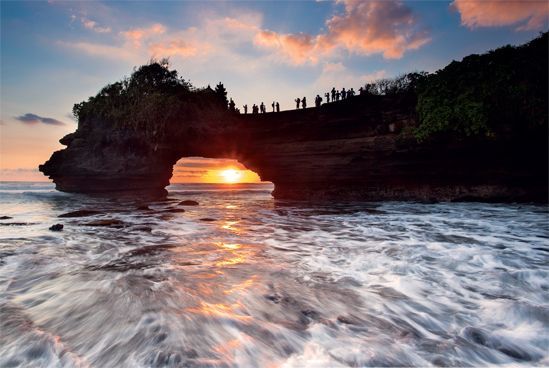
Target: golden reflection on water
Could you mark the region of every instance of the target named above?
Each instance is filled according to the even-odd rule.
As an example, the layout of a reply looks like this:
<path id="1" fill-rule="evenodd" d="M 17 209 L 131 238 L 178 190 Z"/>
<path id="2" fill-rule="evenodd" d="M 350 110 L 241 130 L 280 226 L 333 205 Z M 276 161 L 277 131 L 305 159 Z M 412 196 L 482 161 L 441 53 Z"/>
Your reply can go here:
<path id="1" fill-rule="evenodd" d="M 205 301 L 201 301 L 197 307 L 191 307 L 186 309 L 187 312 L 200 315 L 205 316 L 220 318 L 226 318 L 243 322 L 251 321 L 252 317 L 248 315 L 243 314 L 241 310 L 242 310 L 243 306 L 240 302 L 230 303 L 210 303 Z"/>
<path id="2" fill-rule="evenodd" d="M 236 234 L 240 234 L 242 231 L 239 227 L 235 226 L 236 225 L 240 222 L 238 221 L 224 221 L 224 223 L 221 227 L 222 229 L 229 230 Z"/>

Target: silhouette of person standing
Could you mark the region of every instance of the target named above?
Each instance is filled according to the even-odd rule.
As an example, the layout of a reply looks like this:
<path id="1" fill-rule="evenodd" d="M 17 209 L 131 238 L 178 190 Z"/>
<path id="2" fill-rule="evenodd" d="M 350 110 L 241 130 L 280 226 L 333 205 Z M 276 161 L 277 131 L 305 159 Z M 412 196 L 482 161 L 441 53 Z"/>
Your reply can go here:
<path id="1" fill-rule="evenodd" d="M 364 93 L 364 88 L 361 86 L 359 89 L 359 95 L 363 95 Z"/>
<path id="2" fill-rule="evenodd" d="M 322 99 L 317 93 L 317 96 L 315 98 L 315 107 L 320 107 L 322 100 Z"/>
<path id="3" fill-rule="evenodd" d="M 301 100 L 299 99 L 301 98 L 297 98 L 296 100 L 295 98 L 296 105 L 296 109 L 299 109 Z"/>
<path id="4" fill-rule="evenodd" d="M 343 100 L 347 97 L 347 93 L 345 89 L 346 88 L 342 88 L 341 93 L 341 99 Z"/>
<path id="5" fill-rule="evenodd" d="M 351 88 L 349 92 L 349 96 L 352 97 L 356 96 L 355 95 L 355 92 L 353 88 Z"/>
<path id="6" fill-rule="evenodd" d="M 329 103 L 330 101 L 330 93 L 328 92 L 329 93 L 325 93 L 326 101 L 326 103 Z"/>
<path id="7" fill-rule="evenodd" d="M 305 109 L 306 109 L 306 97 L 303 97 L 301 101 L 302 103 L 302 108 Z"/>
<path id="8" fill-rule="evenodd" d="M 256 104 L 253 104 L 252 109 L 252 114 L 257 114 L 258 111 L 257 106 Z"/>
<path id="9" fill-rule="evenodd" d="M 336 91 L 336 101 L 339 101 L 340 99 L 340 92 L 338 91 Z"/>
<path id="10" fill-rule="evenodd" d="M 275 112 L 275 103 L 273 100 L 272 105 L 272 112 Z"/>
<path id="11" fill-rule="evenodd" d="M 233 100 L 232 99 L 231 97 L 230 99 L 229 106 L 229 110 L 232 111 L 236 111 L 235 108 L 235 104 Z"/>
<path id="12" fill-rule="evenodd" d="M 244 106 L 243 104 L 244 114 L 247 114 L 248 107 L 246 103 Z"/>
<path id="13" fill-rule="evenodd" d="M 331 91 L 332 102 L 335 101 L 336 101 L 336 91 L 334 86 Z"/>
<path id="14" fill-rule="evenodd" d="M 266 109 L 264 103 L 262 102 L 260 106 L 261 112 L 262 113 L 266 113 Z"/>
<path id="15" fill-rule="evenodd" d="M 280 112 L 280 106 L 278 102 L 276 102 L 276 112 Z"/>

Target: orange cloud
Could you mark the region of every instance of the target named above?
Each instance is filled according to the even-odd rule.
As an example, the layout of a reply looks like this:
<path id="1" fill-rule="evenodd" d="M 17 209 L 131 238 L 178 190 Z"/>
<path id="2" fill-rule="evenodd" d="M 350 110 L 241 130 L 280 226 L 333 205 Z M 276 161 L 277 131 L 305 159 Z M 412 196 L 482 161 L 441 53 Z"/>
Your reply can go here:
<path id="1" fill-rule="evenodd" d="M 416 49 L 427 43 L 430 39 L 425 28 L 421 27 L 411 10 L 399 1 L 375 1 L 339 0 L 345 6 L 345 14 L 334 16 L 327 21 L 328 31 L 326 42 L 330 47 L 343 46 L 351 53 L 367 54 L 381 53 L 387 59 L 401 58 L 406 51 Z"/>
<path id="2" fill-rule="evenodd" d="M 335 50 L 342 49 L 352 53 L 367 55 L 378 53 L 382 54 L 384 58 L 390 59 L 401 58 L 406 51 L 416 49 L 427 43 L 430 39 L 427 31 L 419 25 L 418 21 L 409 8 L 399 1 L 390 0 L 379 1 L 339 0 L 344 6 L 343 14 L 333 16 L 326 21 L 327 32 L 315 36 L 303 34 L 280 34 L 270 31 L 262 31 L 257 34 L 254 40 L 255 45 L 276 50 L 296 64 L 301 64 L 307 61 L 316 63 L 320 56 L 332 54 Z"/>
<path id="3" fill-rule="evenodd" d="M 258 32 L 254 38 L 254 44 L 266 48 L 274 49 L 282 53 L 286 57 L 290 58 L 295 64 L 302 64 L 306 62 L 316 63 L 318 59 L 315 53 L 317 46 L 317 41 L 313 36 L 301 33 L 297 34 L 281 34 L 267 30 Z"/>
<path id="4" fill-rule="evenodd" d="M 459 12 L 461 17 L 461 24 L 469 28 L 518 25 L 517 30 L 528 30 L 541 29 L 547 26 L 549 18 L 549 4 L 545 1 L 517 1 L 509 0 L 505 1 L 491 0 L 454 0 L 451 6 Z"/>
<path id="5" fill-rule="evenodd" d="M 98 33 L 107 33 L 111 32 L 111 28 L 109 27 L 102 27 L 98 25 L 95 21 L 82 17 L 81 20 L 82 25 L 87 29 L 91 30 Z"/>
<path id="6" fill-rule="evenodd" d="M 177 56 L 188 57 L 195 56 L 198 51 L 197 47 L 189 44 L 184 41 L 180 40 L 174 40 L 167 43 L 160 43 L 152 44 L 149 49 L 153 56 L 160 57 L 165 57 L 179 55 Z"/>
<path id="7" fill-rule="evenodd" d="M 142 40 L 154 36 L 162 34 L 166 32 L 166 28 L 161 24 L 157 23 L 147 28 L 136 28 L 120 33 L 127 41 L 132 42 L 134 46 L 139 47 Z"/>

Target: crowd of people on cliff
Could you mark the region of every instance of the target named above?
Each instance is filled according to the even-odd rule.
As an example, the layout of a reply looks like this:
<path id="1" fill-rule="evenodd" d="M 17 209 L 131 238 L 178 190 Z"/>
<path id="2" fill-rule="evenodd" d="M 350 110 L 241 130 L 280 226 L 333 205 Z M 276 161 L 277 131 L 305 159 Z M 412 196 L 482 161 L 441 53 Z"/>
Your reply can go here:
<path id="1" fill-rule="evenodd" d="M 332 102 L 336 102 L 341 100 L 345 100 L 355 96 L 356 94 L 355 90 L 351 88 L 347 90 L 343 88 L 337 91 L 334 86 L 331 91 L 324 93 L 325 100 L 325 104 Z M 251 114 L 263 114 L 268 112 L 265 104 L 261 101 L 260 105 L 253 104 L 251 108 Z M 307 109 L 307 101 L 306 97 L 298 98 L 293 101 L 296 103 L 296 109 Z M 367 84 L 363 87 L 361 86 L 358 91 L 359 95 L 369 94 L 373 84 Z M 229 110 L 241 114 L 240 110 L 231 98 L 228 104 Z M 318 93 L 314 99 L 315 103 L 315 107 L 320 107 L 324 100 Z M 279 102 L 273 101 L 271 105 L 273 114 L 275 112 L 280 112 L 280 106 Z M 246 103 L 243 107 L 243 114 L 248 114 L 249 107 Z"/>

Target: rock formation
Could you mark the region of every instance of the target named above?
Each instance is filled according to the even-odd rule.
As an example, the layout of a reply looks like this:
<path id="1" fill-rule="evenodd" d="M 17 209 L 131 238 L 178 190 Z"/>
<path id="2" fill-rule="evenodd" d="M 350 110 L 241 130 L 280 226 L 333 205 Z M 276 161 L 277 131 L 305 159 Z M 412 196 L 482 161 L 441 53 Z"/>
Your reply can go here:
<path id="1" fill-rule="evenodd" d="M 274 198 L 312 199 L 417 200 L 547 201 L 547 138 L 543 136 L 492 140 L 488 139 L 448 140 L 420 143 L 408 132 L 416 126 L 415 97 L 357 96 L 350 99 L 309 109 L 254 115 L 221 114 L 206 118 L 198 114 L 194 118 L 180 123 L 178 129 L 169 133 L 116 127 L 101 121 L 80 122 L 78 130 L 61 139 L 67 148 L 57 152 L 39 169 L 55 182 L 57 189 L 69 192 L 139 192 L 162 193 L 169 182 L 174 164 L 182 157 L 234 158 L 259 174 L 262 180 L 274 182 Z"/>

